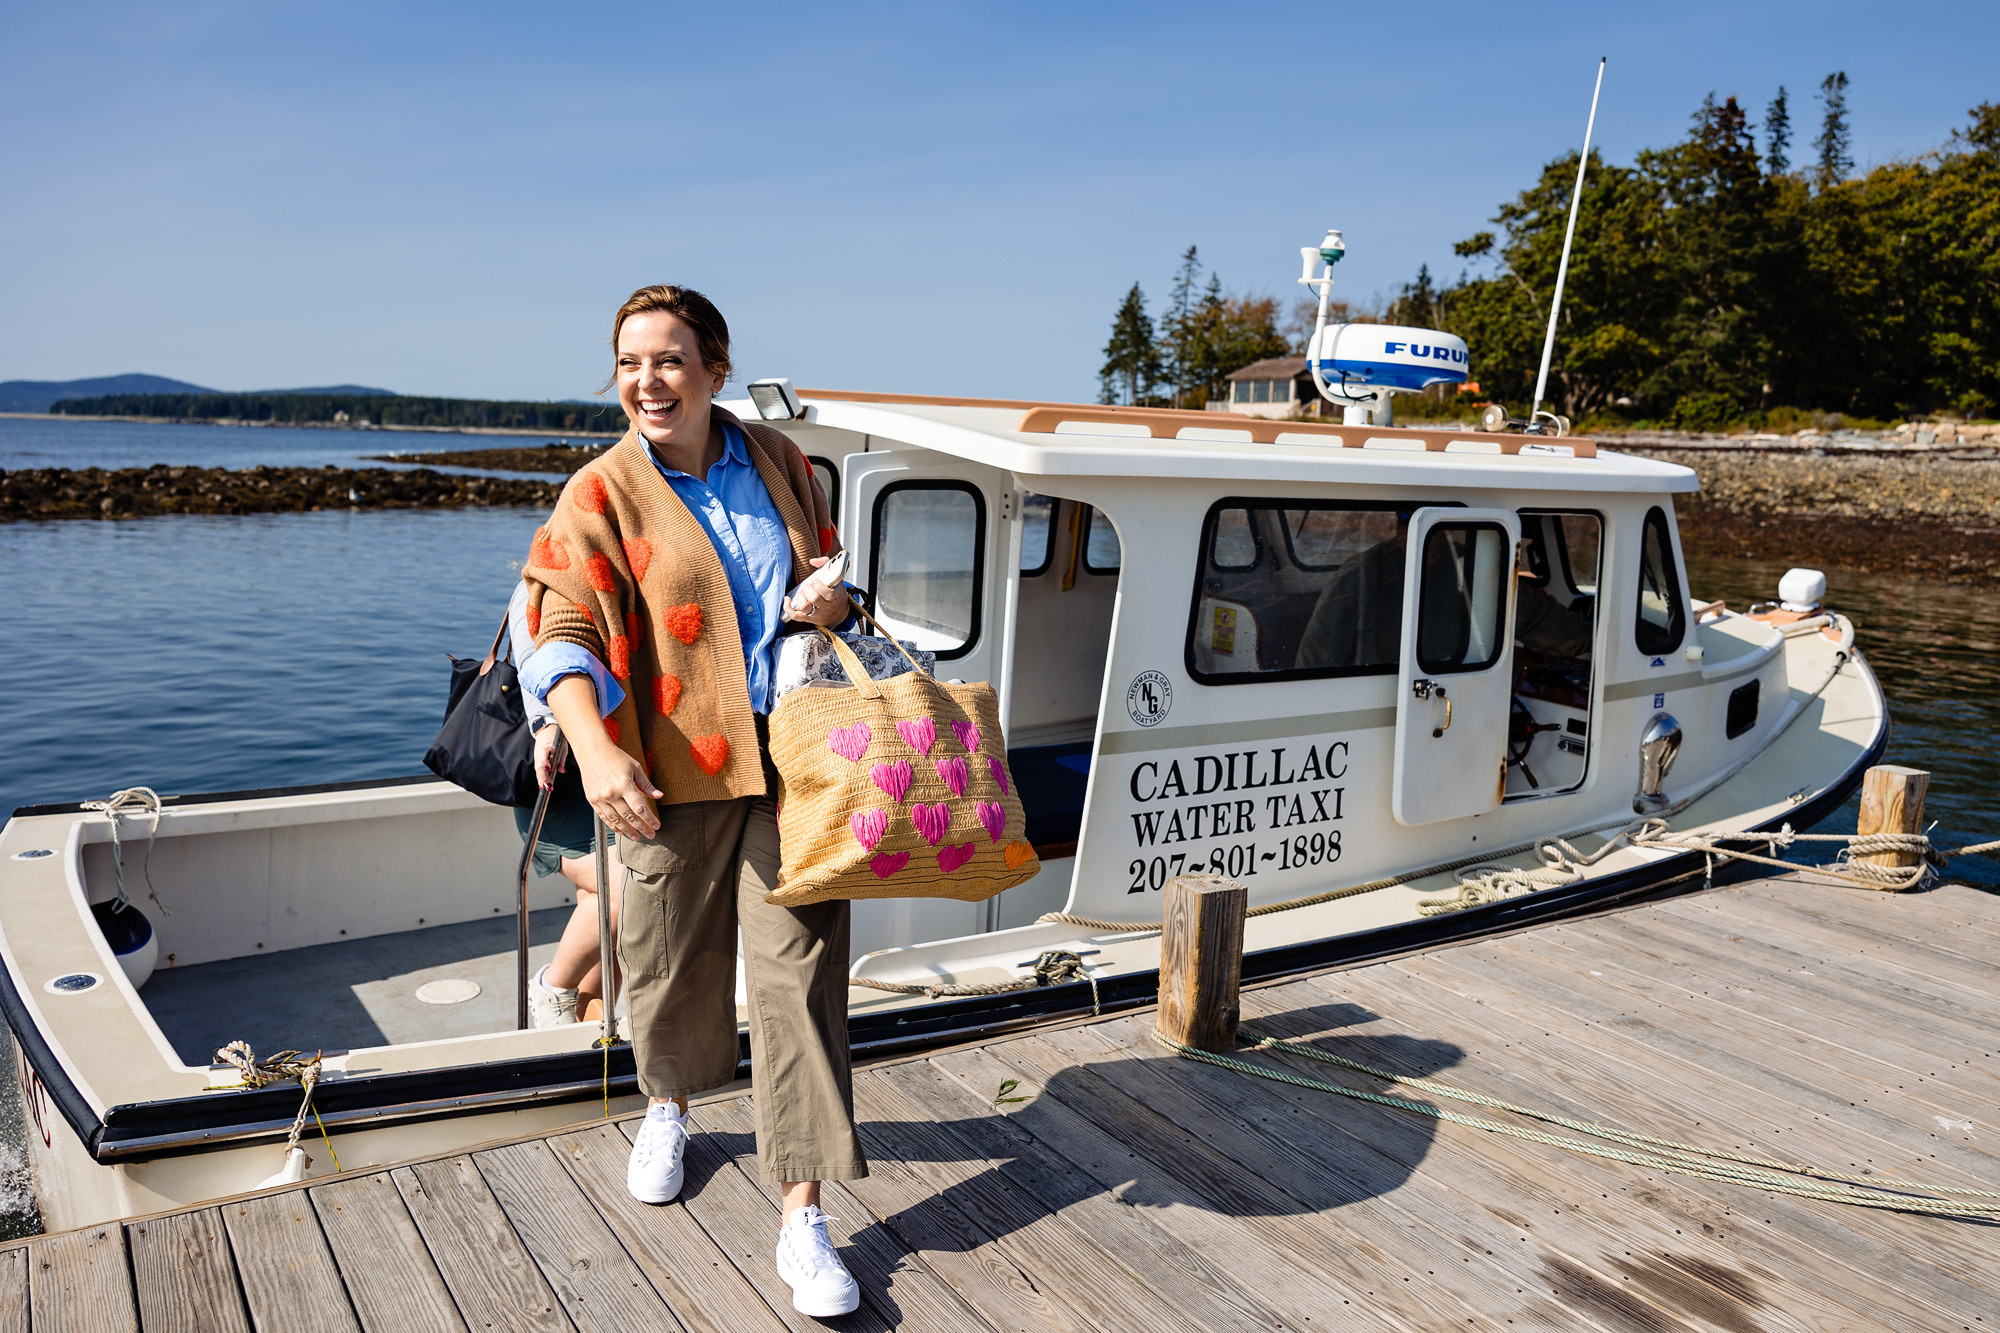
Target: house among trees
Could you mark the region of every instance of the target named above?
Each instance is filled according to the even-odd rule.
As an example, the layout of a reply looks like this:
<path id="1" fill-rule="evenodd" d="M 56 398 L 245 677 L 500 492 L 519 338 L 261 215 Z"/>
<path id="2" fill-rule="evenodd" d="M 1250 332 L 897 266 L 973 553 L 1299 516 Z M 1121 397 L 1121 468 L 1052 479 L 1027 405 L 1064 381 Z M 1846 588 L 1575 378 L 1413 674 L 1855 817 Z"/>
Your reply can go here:
<path id="1" fill-rule="evenodd" d="M 1310 380 L 1307 360 L 1300 355 L 1260 359 L 1228 374 L 1229 392 L 1226 398 L 1207 402 L 1206 409 L 1256 417 L 1284 418 L 1300 415 L 1318 415 L 1321 400 Z"/>

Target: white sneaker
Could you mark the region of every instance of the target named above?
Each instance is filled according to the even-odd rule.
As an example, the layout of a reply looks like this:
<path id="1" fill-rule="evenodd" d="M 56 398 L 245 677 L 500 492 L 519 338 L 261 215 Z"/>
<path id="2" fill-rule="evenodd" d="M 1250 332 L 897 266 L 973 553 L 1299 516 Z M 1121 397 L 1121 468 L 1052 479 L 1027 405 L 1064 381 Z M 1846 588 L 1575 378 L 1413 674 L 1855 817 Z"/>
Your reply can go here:
<path id="1" fill-rule="evenodd" d="M 794 1308 L 798 1312 L 821 1320 L 851 1313 L 859 1306 L 859 1288 L 835 1251 L 826 1230 L 829 1219 L 817 1206 L 807 1206 L 796 1213 L 796 1219 L 781 1229 L 776 1252 L 776 1266 L 780 1277 L 792 1287 Z"/>
<path id="2" fill-rule="evenodd" d="M 531 977 L 528 990 L 529 1010 L 531 1027 L 537 1029 L 550 1028 L 576 1022 L 579 993 L 576 989 L 558 988 L 548 985 L 545 978 L 546 966 Z"/>
<path id="3" fill-rule="evenodd" d="M 683 1116 L 677 1113 L 671 1104 L 656 1104 L 651 1106 L 635 1138 L 628 1162 L 627 1187 L 633 1198 L 646 1203 L 666 1203 L 677 1197 L 682 1188 L 684 1177 L 682 1158 L 689 1137 Z"/>

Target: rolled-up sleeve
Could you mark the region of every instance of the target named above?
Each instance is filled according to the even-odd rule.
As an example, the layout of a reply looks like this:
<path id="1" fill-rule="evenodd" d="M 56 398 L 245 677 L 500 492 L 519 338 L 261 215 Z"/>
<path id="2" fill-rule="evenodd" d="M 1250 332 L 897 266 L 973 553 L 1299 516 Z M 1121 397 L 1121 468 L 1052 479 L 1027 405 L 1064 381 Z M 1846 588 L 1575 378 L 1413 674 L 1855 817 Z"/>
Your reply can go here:
<path id="1" fill-rule="evenodd" d="M 600 659 L 586 649 L 572 643 L 552 641 L 535 650 L 518 669 L 521 686 L 529 697 L 546 707 L 547 694 L 556 682 L 566 676 L 581 674 L 589 676 L 594 684 L 600 716 L 609 716 L 625 698 L 625 692 Z"/>

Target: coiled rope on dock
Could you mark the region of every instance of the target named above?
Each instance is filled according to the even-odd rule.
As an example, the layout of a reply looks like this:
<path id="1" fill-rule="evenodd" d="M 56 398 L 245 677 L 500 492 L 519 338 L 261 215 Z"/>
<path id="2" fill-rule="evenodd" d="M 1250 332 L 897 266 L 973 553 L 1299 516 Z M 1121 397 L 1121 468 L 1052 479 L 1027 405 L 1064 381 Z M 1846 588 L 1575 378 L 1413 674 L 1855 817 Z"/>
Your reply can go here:
<path id="1" fill-rule="evenodd" d="M 1447 1110 L 1412 1098 L 1367 1091 L 1204 1050 L 1177 1041 L 1155 1028 L 1151 1039 L 1180 1056 L 1265 1079 L 1415 1113 L 1438 1120 L 1654 1170 L 1828 1202 L 1893 1211 L 2000 1222 L 2000 1192 L 1850 1174 L 1675 1141 L 1541 1111 L 1427 1079 L 1403 1076 L 1299 1043 L 1238 1029 L 1237 1038 L 1255 1050 L 1312 1059 L 1436 1096 L 1518 1116 L 1571 1131 L 1572 1137 Z"/>

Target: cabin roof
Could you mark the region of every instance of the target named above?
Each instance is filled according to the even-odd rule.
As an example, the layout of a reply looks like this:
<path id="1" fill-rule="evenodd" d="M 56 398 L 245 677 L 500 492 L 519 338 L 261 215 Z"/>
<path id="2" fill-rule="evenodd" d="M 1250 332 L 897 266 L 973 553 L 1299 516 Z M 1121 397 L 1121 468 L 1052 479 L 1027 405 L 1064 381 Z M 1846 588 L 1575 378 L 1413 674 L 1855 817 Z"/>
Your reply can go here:
<path id="1" fill-rule="evenodd" d="M 1278 381 L 1292 379 L 1305 374 L 1308 363 L 1304 356 L 1288 356 L 1258 360 L 1231 373 L 1224 378 L 1230 381 Z"/>
<path id="2" fill-rule="evenodd" d="M 1527 488 L 1580 492 L 1693 492 L 1699 488 L 1694 471 L 1675 464 L 1600 450 L 1586 436 L 1546 442 L 1529 437 L 1454 430 L 1359 427 L 1259 419 L 1230 414 L 1008 400 L 800 390 L 808 422 L 949 454 L 1030 477 L 1144 476 L 1225 481 L 1231 484 L 1285 482 L 1507 489 Z M 730 406 L 755 419 L 748 401 Z"/>

